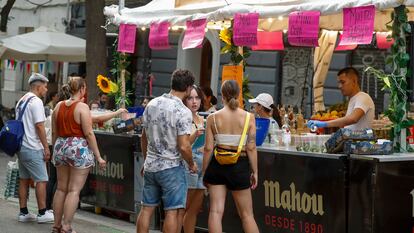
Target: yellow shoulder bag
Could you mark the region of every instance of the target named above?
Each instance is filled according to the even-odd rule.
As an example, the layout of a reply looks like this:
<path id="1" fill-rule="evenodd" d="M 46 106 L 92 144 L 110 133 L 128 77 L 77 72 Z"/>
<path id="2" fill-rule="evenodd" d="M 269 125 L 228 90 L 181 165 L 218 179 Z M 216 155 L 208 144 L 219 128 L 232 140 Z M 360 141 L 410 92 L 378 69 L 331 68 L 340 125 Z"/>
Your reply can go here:
<path id="1" fill-rule="evenodd" d="M 238 147 L 237 152 L 233 152 L 227 151 L 217 150 L 217 145 L 214 149 L 214 154 L 215 158 L 219 164 L 223 165 L 236 164 L 240 155 L 247 132 L 248 127 L 249 125 L 250 117 L 250 113 L 247 113 L 245 120 L 244 127 L 241 137 Z"/>

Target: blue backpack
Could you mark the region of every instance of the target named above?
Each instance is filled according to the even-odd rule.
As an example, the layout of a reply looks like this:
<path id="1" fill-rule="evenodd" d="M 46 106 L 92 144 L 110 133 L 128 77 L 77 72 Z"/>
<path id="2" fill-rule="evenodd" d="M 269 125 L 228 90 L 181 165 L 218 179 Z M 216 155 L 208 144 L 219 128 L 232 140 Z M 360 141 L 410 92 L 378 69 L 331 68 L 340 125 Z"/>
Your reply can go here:
<path id="1" fill-rule="evenodd" d="M 7 121 L 3 127 L 0 132 L 0 149 L 2 150 L 8 155 L 12 157 L 16 154 L 15 153 L 19 152 L 22 144 L 24 133 L 24 126 L 22 121 L 22 117 L 25 111 L 27 106 L 30 101 L 35 96 L 32 96 L 25 102 L 23 108 L 20 110 L 18 119 L 16 120 L 11 120 Z M 18 107 L 19 108 L 22 104 L 21 102 Z"/>

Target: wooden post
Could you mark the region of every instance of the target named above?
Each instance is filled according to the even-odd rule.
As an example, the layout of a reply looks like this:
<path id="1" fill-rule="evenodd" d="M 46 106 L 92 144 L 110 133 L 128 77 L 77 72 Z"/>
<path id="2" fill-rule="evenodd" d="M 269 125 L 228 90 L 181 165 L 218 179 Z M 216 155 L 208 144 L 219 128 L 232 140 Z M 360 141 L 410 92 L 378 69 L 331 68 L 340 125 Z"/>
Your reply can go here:
<path id="1" fill-rule="evenodd" d="M 122 68 L 120 76 L 121 82 L 121 92 L 122 100 L 119 107 L 123 108 L 127 107 L 125 105 L 126 96 L 126 92 L 125 75 L 125 68 Z M 122 58 L 121 62 L 124 63 L 125 61 L 125 53 L 122 53 Z"/>

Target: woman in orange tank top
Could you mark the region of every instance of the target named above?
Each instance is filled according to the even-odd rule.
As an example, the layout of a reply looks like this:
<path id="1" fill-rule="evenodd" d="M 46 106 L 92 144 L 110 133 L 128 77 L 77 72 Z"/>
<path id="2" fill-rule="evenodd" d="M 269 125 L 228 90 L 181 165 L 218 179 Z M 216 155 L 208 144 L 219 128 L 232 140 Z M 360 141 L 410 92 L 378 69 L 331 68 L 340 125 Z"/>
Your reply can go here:
<path id="1" fill-rule="evenodd" d="M 70 99 L 59 102 L 55 108 L 52 117 L 52 142 L 54 146 L 53 157 L 53 162 L 57 170 L 58 183 L 56 192 L 53 199 L 53 206 L 55 221 L 51 232 L 72 232 L 71 225 L 79 200 L 79 194 L 85 182 L 90 169 L 95 163 L 93 155 L 102 169 L 106 168 L 106 162 L 100 155 L 95 136 L 92 127 L 92 120 L 89 108 L 85 103 L 80 102 L 86 92 L 86 85 L 85 80 L 79 77 L 72 77 L 69 82 L 69 87 L 71 95 Z"/>

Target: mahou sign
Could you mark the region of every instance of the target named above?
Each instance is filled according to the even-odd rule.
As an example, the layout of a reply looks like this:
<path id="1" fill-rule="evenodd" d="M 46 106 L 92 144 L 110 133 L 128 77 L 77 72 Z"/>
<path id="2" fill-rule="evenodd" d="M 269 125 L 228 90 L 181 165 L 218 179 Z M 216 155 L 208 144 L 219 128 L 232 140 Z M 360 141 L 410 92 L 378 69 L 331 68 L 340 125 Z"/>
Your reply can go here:
<path id="1" fill-rule="evenodd" d="M 93 167 L 82 191 L 82 201 L 88 203 L 94 204 L 101 207 L 105 207 L 133 213 L 135 212 L 134 183 L 134 145 L 139 142 L 139 138 L 137 136 L 127 135 L 117 135 L 95 132 L 101 154 L 107 162 L 107 166 L 105 170 L 101 170 L 98 166 Z"/>

